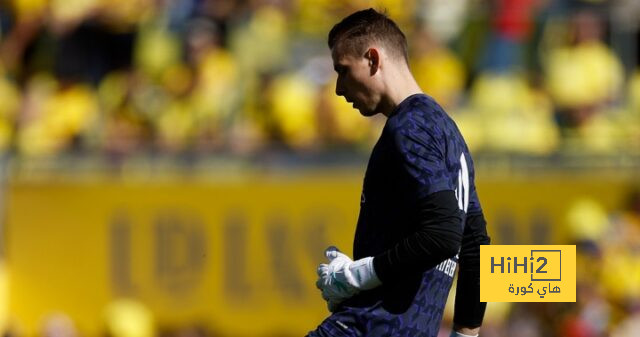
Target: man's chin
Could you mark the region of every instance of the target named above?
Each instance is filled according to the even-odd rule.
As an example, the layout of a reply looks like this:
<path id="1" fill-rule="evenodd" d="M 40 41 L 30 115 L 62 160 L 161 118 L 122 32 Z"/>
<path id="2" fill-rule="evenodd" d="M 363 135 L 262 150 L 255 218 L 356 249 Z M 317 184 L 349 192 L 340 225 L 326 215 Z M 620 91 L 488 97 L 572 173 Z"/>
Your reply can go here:
<path id="1" fill-rule="evenodd" d="M 369 117 L 373 116 L 378 112 L 374 111 L 360 108 L 357 108 L 361 115 L 365 117 Z"/>
<path id="2" fill-rule="evenodd" d="M 360 106 L 356 106 L 354 103 L 354 109 L 358 110 L 362 116 L 369 117 L 375 115 L 375 112 L 370 110 L 371 109 L 364 108 Z"/>

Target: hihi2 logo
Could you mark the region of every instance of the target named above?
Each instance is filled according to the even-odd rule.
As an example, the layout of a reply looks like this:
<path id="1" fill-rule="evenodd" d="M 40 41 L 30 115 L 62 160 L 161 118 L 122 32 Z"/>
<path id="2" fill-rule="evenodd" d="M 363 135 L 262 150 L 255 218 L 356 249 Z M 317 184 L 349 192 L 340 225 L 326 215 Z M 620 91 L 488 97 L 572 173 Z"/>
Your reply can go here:
<path id="1" fill-rule="evenodd" d="M 481 246 L 481 280 L 481 301 L 490 302 L 575 302 L 576 286 L 576 260 L 575 246 L 567 245 L 493 245 L 489 246 Z"/>

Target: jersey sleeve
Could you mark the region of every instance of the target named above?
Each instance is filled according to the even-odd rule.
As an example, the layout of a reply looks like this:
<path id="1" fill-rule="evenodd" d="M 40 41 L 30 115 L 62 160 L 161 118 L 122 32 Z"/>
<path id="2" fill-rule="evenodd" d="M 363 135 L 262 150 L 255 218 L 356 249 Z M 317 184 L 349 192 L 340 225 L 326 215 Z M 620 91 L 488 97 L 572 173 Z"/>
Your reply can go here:
<path id="1" fill-rule="evenodd" d="M 464 217 L 462 211 L 458 208 L 458 204 L 453 191 L 446 190 L 431 194 L 419 201 L 418 211 L 420 220 L 415 232 L 398 242 L 393 247 L 374 257 L 373 264 L 377 275 L 383 283 L 392 282 L 404 278 L 408 273 L 421 272 L 433 268 L 444 260 L 453 256 L 459 251 L 462 238 L 462 228 L 460 224 Z"/>
<path id="2" fill-rule="evenodd" d="M 490 245 L 490 239 L 486 229 L 486 222 L 481 211 L 477 213 L 472 213 L 467 216 L 459 257 L 459 268 L 457 288 L 454 309 L 454 324 L 465 327 L 480 327 L 482 323 L 486 307 L 486 302 L 480 302 L 480 245 Z"/>

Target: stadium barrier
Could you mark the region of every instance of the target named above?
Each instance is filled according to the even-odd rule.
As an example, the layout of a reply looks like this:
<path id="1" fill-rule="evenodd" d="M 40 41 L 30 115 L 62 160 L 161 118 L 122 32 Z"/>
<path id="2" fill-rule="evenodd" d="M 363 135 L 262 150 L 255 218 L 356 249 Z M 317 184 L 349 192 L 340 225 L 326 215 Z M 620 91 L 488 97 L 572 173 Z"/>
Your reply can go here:
<path id="1" fill-rule="evenodd" d="M 315 286 L 317 264 L 324 260 L 322 253 L 326 245 L 333 244 L 350 253 L 360 199 L 361 173 L 341 172 L 332 174 L 250 175 L 210 180 L 194 179 L 170 179 L 150 182 L 146 180 L 98 179 L 39 181 L 16 179 L 7 184 L 4 237 L 6 272 L 0 285 L 4 286 L 3 320 L 27 335 L 35 335 L 47 315 L 62 311 L 72 318 L 83 336 L 103 335 L 105 326 L 105 307 L 117 298 L 135 298 L 148 307 L 159 326 L 167 327 L 200 324 L 223 335 L 244 336 L 275 335 L 301 335 L 313 328 L 327 315 L 326 307 Z M 606 210 L 620 209 L 633 179 L 613 176 L 599 177 L 584 175 L 541 175 L 532 177 L 479 177 L 478 189 L 494 244 L 565 244 L 572 241 L 566 214 L 574 202 L 585 198 L 595 200 Z"/>

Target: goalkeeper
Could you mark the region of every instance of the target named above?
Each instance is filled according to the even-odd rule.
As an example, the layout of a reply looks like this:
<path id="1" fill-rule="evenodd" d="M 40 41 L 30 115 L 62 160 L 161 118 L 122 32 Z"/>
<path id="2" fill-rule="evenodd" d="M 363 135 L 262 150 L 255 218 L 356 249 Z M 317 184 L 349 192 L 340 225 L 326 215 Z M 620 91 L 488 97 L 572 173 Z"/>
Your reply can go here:
<path id="1" fill-rule="evenodd" d="M 470 153 L 455 123 L 432 98 L 422 93 L 409 69 L 406 38 L 394 22 L 384 15 L 370 9 L 352 14 L 333 27 L 329 34 L 329 45 L 337 75 L 336 94 L 342 96 L 365 116 L 384 114 L 387 120 L 381 135 L 371 154 L 364 180 L 359 215 L 353 248 L 353 260 L 333 246 L 326 250 L 327 263 L 319 265 L 317 285 L 332 314 L 307 336 L 437 336 L 456 265 L 460 266 L 455 303 L 453 336 L 477 336 L 487 304 L 479 301 L 479 246 L 490 242 L 474 183 L 474 167 Z"/>

